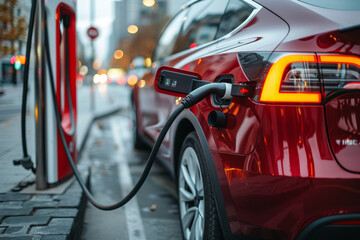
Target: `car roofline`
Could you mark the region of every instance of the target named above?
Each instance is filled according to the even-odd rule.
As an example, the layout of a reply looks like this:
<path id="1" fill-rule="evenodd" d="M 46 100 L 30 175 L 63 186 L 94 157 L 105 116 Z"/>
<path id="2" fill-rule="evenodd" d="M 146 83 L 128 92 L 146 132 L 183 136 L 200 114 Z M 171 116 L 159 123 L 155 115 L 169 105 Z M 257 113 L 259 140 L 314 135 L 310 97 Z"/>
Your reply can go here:
<path id="1" fill-rule="evenodd" d="M 197 2 L 204 1 L 202 0 L 192 0 L 188 2 L 183 5 L 182 4 L 182 9 L 188 8 L 189 7 L 195 3 Z"/>

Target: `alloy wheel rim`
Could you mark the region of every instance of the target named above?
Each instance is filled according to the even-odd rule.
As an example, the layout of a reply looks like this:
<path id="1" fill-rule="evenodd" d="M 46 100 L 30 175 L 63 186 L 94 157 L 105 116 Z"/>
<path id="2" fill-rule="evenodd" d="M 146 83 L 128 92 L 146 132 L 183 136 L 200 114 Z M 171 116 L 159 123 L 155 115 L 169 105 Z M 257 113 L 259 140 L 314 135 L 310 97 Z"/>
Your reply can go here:
<path id="1" fill-rule="evenodd" d="M 191 147 L 187 147 L 184 152 L 182 156 L 180 167 L 179 176 L 179 200 L 180 214 L 184 236 L 188 240 L 195 240 L 203 238 L 205 217 L 204 192 L 203 180 L 201 175 L 201 171 L 198 158 L 195 150 Z"/>

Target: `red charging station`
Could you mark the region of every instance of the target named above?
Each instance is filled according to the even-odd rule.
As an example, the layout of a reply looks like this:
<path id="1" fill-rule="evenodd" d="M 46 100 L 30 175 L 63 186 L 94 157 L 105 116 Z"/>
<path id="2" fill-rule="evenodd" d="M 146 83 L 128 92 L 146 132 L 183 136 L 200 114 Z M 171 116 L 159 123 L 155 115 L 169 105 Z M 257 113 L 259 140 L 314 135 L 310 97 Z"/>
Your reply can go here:
<path id="1" fill-rule="evenodd" d="M 66 179 L 72 175 L 72 170 L 69 163 L 57 128 L 51 93 L 49 73 L 46 66 L 44 37 L 45 32 L 41 26 L 47 20 L 50 53 L 51 61 L 55 81 L 57 104 L 60 111 L 61 123 L 67 144 L 73 158 L 76 162 L 76 118 L 77 114 L 76 101 L 76 68 L 77 70 L 75 17 L 76 15 L 76 0 L 56 0 L 46 1 L 42 0 L 38 2 L 38 10 L 45 8 L 46 16 L 42 13 L 45 11 L 38 11 L 38 19 L 36 29 L 35 43 L 37 47 L 35 65 L 35 107 L 36 141 L 36 188 L 40 190 L 53 186 Z"/>
<path id="2" fill-rule="evenodd" d="M 76 117 L 77 113 L 76 102 L 76 47 L 75 14 L 74 9 L 70 6 L 64 3 L 60 3 L 56 9 L 56 60 L 57 64 L 56 69 L 56 89 L 58 106 L 61 111 L 61 124 L 64 131 L 67 144 L 73 158 L 76 163 Z M 60 138 L 58 128 L 57 131 L 57 182 L 65 178 L 72 174 L 72 170 L 66 156 L 64 148 Z M 66 16 L 69 20 L 69 25 L 67 31 L 62 25 Z M 70 106 L 73 108 L 73 124 L 71 121 Z M 72 101 L 69 101 L 68 94 L 70 94 Z"/>

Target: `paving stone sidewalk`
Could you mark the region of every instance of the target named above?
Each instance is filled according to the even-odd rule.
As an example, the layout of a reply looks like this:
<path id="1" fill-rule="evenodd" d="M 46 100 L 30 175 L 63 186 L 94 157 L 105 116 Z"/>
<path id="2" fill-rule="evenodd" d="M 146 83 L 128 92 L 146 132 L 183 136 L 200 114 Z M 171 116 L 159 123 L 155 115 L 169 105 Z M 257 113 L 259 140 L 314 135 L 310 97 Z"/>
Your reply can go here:
<path id="1" fill-rule="evenodd" d="M 14 187 L 21 185 L 24 187 L 29 184 L 34 188 L 33 184 L 35 177 L 32 173 L 18 166 L 13 166 L 12 160 L 21 157 L 20 122 L 20 112 L 10 118 L 0 122 L 0 239 L 18 240 L 49 240 L 80 239 L 81 229 L 85 208 L 86 202 L 79 185 L 73 178 L 62 184 L 59 191 L 37 192 L 31 191 L 27 193 L 25 187 L 22 192 L 13 192 Z M 119 87 L 108 89 L 105 93 L 98 91 L 96 94 L 96 106 L 95 111 L 90 111 L 89 106 L 89 90 L 86 86 L 78 90 L 78 126 L 77 130 L 78 154 L 86 138 L 89 130 L 94 119 L 104 116 L 123 108 L 129 106 L 129 89 Z M 13 103 L 15 107 L 21 97 L 21 89 L 11 89 L 12 96 L 0 96 L 0 111 L 2 106 L 8 107 Z M 34 131 L 34 123 L 28 117 L 27 126 L 28 149 L 33 149 L 35 144 Z M 78 167 L 83 175 L 83 179 L 87 179 L 87 163 L 80 160 Z M 30 155 L 34 155 L 30 150 Z"/>
<path id="2" fill-rule="evenodd" d="M 81 232 L 82 221 L 86 202 L 82 194 L 82 191 L 77 182 L 73 182 L 70 187 L 66 190 L 64 194 L 58 195 L 40 195 L 32 194 L 8 193 L 0 194 L 0 217 L 1 221 L 0 228 L 0 239 L 43 240 L 47 239 L 50 240 L 78 239 Z"/>

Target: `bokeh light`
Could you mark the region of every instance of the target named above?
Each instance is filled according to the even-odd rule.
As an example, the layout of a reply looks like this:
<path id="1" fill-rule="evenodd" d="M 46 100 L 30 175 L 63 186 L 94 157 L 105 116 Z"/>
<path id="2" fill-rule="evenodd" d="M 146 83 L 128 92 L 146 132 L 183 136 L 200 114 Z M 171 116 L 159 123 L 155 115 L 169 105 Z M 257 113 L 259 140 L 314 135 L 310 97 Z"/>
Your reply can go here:
<path id="1" fill-rule="evenodd" d="M 100 69 L 100 71 L 99 69 L 97 73 L 100 75 L 105 74 L 107 74 L 107 70 L 105 69 Z"/>
<path id="2" fill-rule="evenodd" d="M 107 76 L 108 78 L 108 82 L 115 82 L 120 85 L 122 85 L 126 84 L 126 78 L 123 69 L 119 68 L 112 68 L 108 70 Z"/>
<path id="3" fill-rule="evenodd" d="M 116 80 L 116 83 L 120 85 L 125 85 L 126 83 L 126 79 L 125 75 L 123 75 L 119 76 Z"/>
<path id="4" fill-rule="evenodd" d="M 137 84 L 139 88 L 141 88 L 145 87 L 146 83 L 146 81 L 142 79 L 140 81 L 139 80 Z"/>
<path id="5" fill-rule="evenodd" d="M 107 83 L 107 75 L 105 74 L 101 74 L 99 80 L 101 84 Z"/>
<path id="6" fill-rule="evenodd" d="M 122 58 L 124 54 L 122 50 L 116 50 L 114 53 L 114 58 L 117 59 L 117 60 Z"/>
<path id="7" fill-rule="evenodd" d="M 127 30 L 130 34 L 134 34 L 138 31 L 138 27 L 135 25 L 132 25 L 128 26 Z"/>
<path id="8" fill-rule="evenodd" d="M 83 76 L 85 76 L 88 72 L 88 67 L 86 65 L 82 65 L 79 70 L 79 74 Z"/>
<path id="9" fill-rule="evenodd" d="M 95 61 L 94 59 L 93 65 L 93 69 L 98 70 L 101 68 L 102 64 L 102 62 L 100 60 L 96 59 Z"/>
<path id="10" fill-rule="evenodd" d="M 154 6 L 155 2 L 155 0 L 143 0 L 143 4 L 147 7 L 151 7 Z"/>
<path id="11" fill-rule="evenodd" d="M 152 61 L 151 58 L 147 57 L 145 60 L 145 65 L 146 67 L 150 67 L 152 65 Z"/>
<path id="12" fill-rule="evenodd" d="M 128 84 L 131 86 L 133 86 L 137 83 L 138 79 L 136 75 L 130 75 L 128 78 Z"/>
<path id="13" fill-rule="evenodd" d="M 98 84 L 100 81 L 100 75 L 99 74 L 95 74 L 93 78 L 93 82 L 96 84 Z"/>

